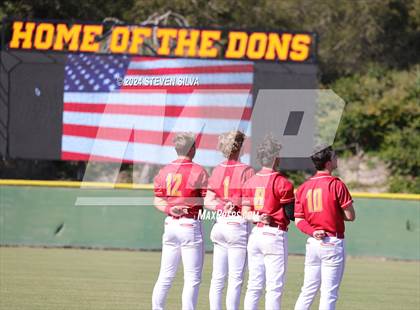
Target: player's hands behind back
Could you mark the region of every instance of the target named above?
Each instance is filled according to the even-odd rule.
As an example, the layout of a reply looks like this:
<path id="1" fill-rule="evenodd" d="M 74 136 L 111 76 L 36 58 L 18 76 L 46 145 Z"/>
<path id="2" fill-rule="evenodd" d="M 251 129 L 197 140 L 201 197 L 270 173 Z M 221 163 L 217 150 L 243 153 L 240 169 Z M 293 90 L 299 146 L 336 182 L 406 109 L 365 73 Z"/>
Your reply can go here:
<path id="1" fill-rule="evenodd" d="M 318 240 L 321 240 L 325 238 L 326 236 L 326 234 L 324 230 L 315 230 L 313 233 L 313 237 Z"/>
<path id="2" fill-rule="evenodd" d="M 265 214 L 261 214 L 260 217 L 260 222 L 266 225 L 269 225 L 271 223 L 272 219 L 273 218 L 269 215 Z"/>
<path id="3" fill-rule="evenodd" d="M 174 207 L 170 208 L 170 215 L 171 215 L 176 217 L 181 216 L 185 214 L 187 214 L 188 211 L 187 211 L 185 207 L 179 206 L 172 206 Z"/>
<path id="4" fill-rule="evenodd" d="M 229 214 L 235 211 L 236 206 L 230 201 L 228 201 L 224 206 L 224 213 Z"/>

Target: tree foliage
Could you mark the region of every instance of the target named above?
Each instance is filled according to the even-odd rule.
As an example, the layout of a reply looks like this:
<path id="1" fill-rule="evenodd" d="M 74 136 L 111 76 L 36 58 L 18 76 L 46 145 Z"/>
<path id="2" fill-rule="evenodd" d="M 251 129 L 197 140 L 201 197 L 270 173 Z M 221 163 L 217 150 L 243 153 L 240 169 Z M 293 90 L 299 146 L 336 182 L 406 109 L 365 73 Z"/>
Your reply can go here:
<path id="1" fill-rule="evenodd" d="M 346 102 L 346 108 L 337 135 L 336 144 L 343 147 L 356 144 L 364 151 L 376 153 L 385 160 L 396 177 L 391 187 L 399 190 L 403 187 L 411 191 L 417 181 L 413 179 L 420 173 L 420 81 L 420 66 L 416 66 L 408 71 L 385 70 L 377 67 L 372 67 L 367 74 L 343 78 L 336 81 L 332 86 L 335 92 L 341 96 Z"/>

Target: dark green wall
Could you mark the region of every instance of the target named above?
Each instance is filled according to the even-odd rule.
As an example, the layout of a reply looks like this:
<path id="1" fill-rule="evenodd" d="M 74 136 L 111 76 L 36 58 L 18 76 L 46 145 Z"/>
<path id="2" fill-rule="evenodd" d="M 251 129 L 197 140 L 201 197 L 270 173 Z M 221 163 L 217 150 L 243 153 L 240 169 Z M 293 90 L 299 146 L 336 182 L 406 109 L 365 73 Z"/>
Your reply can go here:
<path id="1" fill-rule="evenodd" d="M 161 245 L 161 236 L 163 229 L 163 215 L 151 206 L 111 206 L 75 206 L 76 198 L 81 197 L 118 197 L 131 198 L 152 197 L 152 190 L 119 190 L 10 186 L 0 186 L 0 245 L 84 246 L 91 247 L 148 249 L 159 249 Z M 346 242 L 348 255 L 373 256 L 408 259 L 420 259 L 420 201 L 369 199 L 355 199 L 357 221 L 347 224 Z M 305 238 L 292 224 L 289 233 L 289 253 L 304 253 Z M 211 227 L 211 222 L 205 220 L 206 249 L 211 251 L 212 245 L 208 237 Z"/>

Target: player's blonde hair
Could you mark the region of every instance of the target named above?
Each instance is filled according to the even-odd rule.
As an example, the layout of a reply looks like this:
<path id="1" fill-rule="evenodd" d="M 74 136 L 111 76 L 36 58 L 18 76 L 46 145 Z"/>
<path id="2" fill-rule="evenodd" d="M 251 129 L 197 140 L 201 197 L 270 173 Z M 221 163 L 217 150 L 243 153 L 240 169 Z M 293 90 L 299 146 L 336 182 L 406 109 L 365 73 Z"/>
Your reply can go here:
<path id="1" fill-rule="evenodd" d="M 176 153 L 180 156 L 187 156 L 190 151 L 195 144 L 195 139 L 196 139 L 195 135 L 191 132 L 180 132 L 175 135 L 173 139 L 173 144 L 174 142 Z"/>
<path id="2" fill-rule="evenodd" d="M 281 151 L 282 146 L 277 139 L 275 139 L 271 134 L 266 136 L 265 137 L 262 143 L 258 146 L 257 153 L 257 159 L 261 165 L 267 167 L 271 167 L 275 159 L 275 158 L 279 157 L 280 149 Z"/>
<path id="3" fill-rule="evenodd" d="M 231 155 L 239 152 L 242 146 L 245 139 L 245 134 L 242 132 L 238 130 L 234 130 L 227 132 L 220 135 L 218 141 L 218 148 L 226 158 L 229 158 Z"/>

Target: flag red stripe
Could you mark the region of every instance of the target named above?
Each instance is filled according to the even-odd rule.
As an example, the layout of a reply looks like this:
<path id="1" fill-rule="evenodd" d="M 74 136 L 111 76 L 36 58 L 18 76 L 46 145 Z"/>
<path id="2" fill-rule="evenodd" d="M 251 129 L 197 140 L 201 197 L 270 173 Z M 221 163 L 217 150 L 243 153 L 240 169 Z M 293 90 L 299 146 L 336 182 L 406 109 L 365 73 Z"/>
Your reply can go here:
<path id="1" fill-rule="evenodd" d="M 173 146 L 172 141 L 176 132 L 165 132 L 141 130 L 116 128 L 89 126 L 67 124 L 63 124 L 63 135 L 110 140 L 151 144 Z M 212 134 L 201 134 L 199 137 L 198 148 L 216 150 L 218 142 L 218 135 Z M 245 142 L 243 151 L 246 153 L 250 153 L 250 144 L 248 138 Z"/>
<path id="2" fill-rule="evenodd" d="M 253 72 L 253 65 L 227 65 L 225 66 L 211 66 L 189 67 L 166 68 L 148 69 L 128 69 L 125 75 L 156 75 L 175 74 L 212 73 L 240 73 Z"/>
<path id="3" fill-rule="evenodd" d="M 124 159 L 105 156 L 93 155 L 82 153 L 72 152 L 62 151 L 61 155 L 61 159 L 64 160 L 85 161 L 91 160 L 103 162 L 110 162 L 129 163 L 133 163 L 133 161 L 131 160 Z M 139 162 L 141 161 L 137 161 L 135 162 Z"/>
<path id="4" fill-rule="evenodd" d="M 64 105 L 64 111 L 86 112 L 93 113 L 142 115 L 153 116 L 180 117 L 205 118 L 237 119 L 250 120 L 252 111 L 252 109 L 248 107 L 243 108 L 233 107 L 201 106 L 185 107 L 187 106 L 160 106 L 138 105 L 110 104 L 88 104 L 82 103 L 66 102 Z"/>

